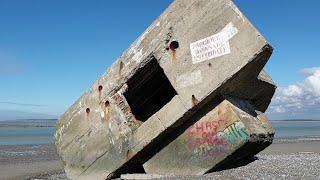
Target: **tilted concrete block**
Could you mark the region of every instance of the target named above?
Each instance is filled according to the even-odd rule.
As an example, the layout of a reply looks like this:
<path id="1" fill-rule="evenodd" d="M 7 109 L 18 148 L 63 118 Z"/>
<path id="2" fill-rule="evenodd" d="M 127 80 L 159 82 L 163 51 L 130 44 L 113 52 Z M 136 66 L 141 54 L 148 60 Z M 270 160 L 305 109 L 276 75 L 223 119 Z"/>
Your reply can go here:
<path id="1" fill-rule="evenodd" d="M 272 143 L 274 131 L 268 122 L 262 114 L 257 114 L 248 102 L 237 99 L 225 100 L 211 110 L 212 107 L 204 107 L 201 111 L 202 115 L 189 120 L 195 122 L 192 125 L 188 126 L 181 135 L 144 164 L 144 168 L 147 173 L 163 175 L 201 175 L 215 170 L 223 166 L 227 166 L 245 158 L 252 156 Z"/>
<path id="2" fill-rule="evenodd" d="M 176 139 L 190 123 L 190 119 L 195 119 L 204 115 L 200 113 L 208 105 L 212 106 L 211 110 L 220 103 L 219 99 L 227 95 L 238 98 L 251 105 L 253 109 L 261 112 L 265 111 L 275 90 L 275 86 L 272 81 L 262 70 L 272 52 L 272 48 L 263 37 L 250 23 L 230 0 L 176 0 L 152 24 L 107 70 L 60 118 L 56 126 L 55 143 L 68 177 L 72 179 L 103 179 L 117 177 L 124 173 L 143 172 L 143 164 L 149 160 L 158 152 Z M 245 127 L 248 131 L 250 127 L 245 125 L 245 121 L 238 122 L 235 127 Z M 237 146 L 247 142 L 243 140 Z M 251 136 L 250 132 L 246 133 Z"/>

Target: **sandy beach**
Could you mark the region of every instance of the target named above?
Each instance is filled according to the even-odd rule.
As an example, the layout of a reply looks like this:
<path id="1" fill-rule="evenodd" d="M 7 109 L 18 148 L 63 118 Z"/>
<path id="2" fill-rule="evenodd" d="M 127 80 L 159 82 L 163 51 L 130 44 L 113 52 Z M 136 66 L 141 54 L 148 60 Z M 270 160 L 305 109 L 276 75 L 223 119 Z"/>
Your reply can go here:
<path id="1" fill-rule="evenodd" d="M 30 177 L 36 176 L 42 173 L 48 174 L 52 173 L 56 173 L 62 170 L 62 166 L 57 155 L 53 145 L 2 145 L 0 148 L 0 179 L 27 179 Z"/>
<path id="2" fill-rule="evenodd" d="M 320 179 L 320 137 L 300 137 L 298 138 L 286 138 L 276 139 L 272 145 L 254 157 L 254 158 L 243 164 L 238 165 L 238 167 L 208 174 L 203 176 L 167 177 L 163 177 L 163 179 L 248 179 Z M 0 179 L 66 179 L 66 176 L 63 171 L 62 166 L 56 153 L 53 145 L 4 145 L 0 147 Z"/>

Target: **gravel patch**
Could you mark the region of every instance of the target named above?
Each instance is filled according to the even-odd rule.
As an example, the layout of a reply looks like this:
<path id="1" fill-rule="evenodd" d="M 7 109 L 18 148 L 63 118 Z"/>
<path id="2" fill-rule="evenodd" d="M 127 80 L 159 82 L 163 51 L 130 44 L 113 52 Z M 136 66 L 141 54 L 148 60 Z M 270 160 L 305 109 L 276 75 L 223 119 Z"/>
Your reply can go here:
<path id="1" fill-rule="evenodd" d="M 236 168 L 208 174 L 203 176 L 205 177 L 200 179 L 256 179 L 267 179 L 265 180 L 274 179 L 320 179 L 320 154 L 316 153 L 308 152 L 303 153 L 286 154 L 276 155 L 258 155 L 256 160 L 248 165 Z"/>
<path id="2" fill-rule="evenodd" d="M 284 179 L 320 179 L 320 154 L 311 152 L 302 152 L 298 153 L 284 154 L 274 155 L 270 155 L 260 154 L 256 156 L 254 160 L 250 163 L 244 166 L 239 167 L 211 173 L 201 176 L 172 176 L 157 178 L 152 179 L 200 179 L 198 180 L 207 179 L 212 179 L 223 180 L 227 179 L 234 180 L 242 180 L 253 179 L 257 180 Z M 67 179 L 65 174 L 62 172 L 55 174 L 45 174 L 32 178 L 27 178 L 32 180 L 36 179 L 59 180 Z M 137 177 L 145 179 L 150 179 L 150 175 L 145 175 L 145 178 L 140 173 Z"/>
<path id="3" fill-rule="evenodd" d="M 46 173 L 40 174 L 35 177 L 27 177 L 26 180 L 68 180 L 66 175 L 64 171 L 58 171 L 60 172 L 52 173 Z"/>

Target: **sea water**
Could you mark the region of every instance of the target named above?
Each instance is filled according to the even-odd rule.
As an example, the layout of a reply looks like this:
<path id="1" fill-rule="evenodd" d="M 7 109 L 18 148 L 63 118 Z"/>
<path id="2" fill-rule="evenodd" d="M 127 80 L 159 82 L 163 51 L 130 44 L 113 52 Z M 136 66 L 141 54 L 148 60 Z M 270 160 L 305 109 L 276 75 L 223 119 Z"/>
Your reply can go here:
<path id="1" fill-rule="evenodd" d="M 56 120 L 24 120 L 22 121 L 12 121 L 0 122 L 0 145 L 15 145 L 38 144 L 47 144 L 55 142 L 53 136 L 55 125 Z M 274 128 L 276 132 L 276 138 L 288 137 L 311 136 L 320 136 L 320 121 L 271 121 L 271 123 Z"/>
<path id="2" fill-rule="evenodd" d="M 18 121 L 6 121 L 0 122 L 0 145 L 15 145 L 36 144 L 46 144 L 53 143 L 53 136 L 55 125 L 56 120 L 20 120 Z"/>
<path id="3" fill-rule="evenodd" d="M 308 136 L 320 136 L 320 121 L 270 121 L 272 125 L 275 130 L 275 137 L 289 137 Z"/>

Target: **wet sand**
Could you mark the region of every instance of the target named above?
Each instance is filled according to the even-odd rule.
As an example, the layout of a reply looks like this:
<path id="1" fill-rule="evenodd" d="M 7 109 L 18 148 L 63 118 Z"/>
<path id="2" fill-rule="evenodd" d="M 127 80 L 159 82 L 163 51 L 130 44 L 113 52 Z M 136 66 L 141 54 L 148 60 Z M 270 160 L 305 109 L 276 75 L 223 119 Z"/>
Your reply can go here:
<path id="1" fill-rule="evenodd" d="M 21 179 L 28 179 L 28 177 L 33 177 L 37 176 L 42 173 L 45 174 L 53 174 L 62 171 L 62 165 L 60 162 L 56 152 L 54 146 L 50 144 L 51 145 L 4 145 L 0 146 L 0 179 L 14 179 L 12 180 Z"/>
<path id="2" fill-rule="evenodd" d="M 320 179 L 320 137 L 302 137 L 300 138 L 288 138 L 276 139 L 273 144 L 253 158 L 250 162 L 243 164 L 236 168 L 215 172 L 202 176 L 168 177 L 164 177 L 161 179 Z M 62 166 L 56 153 L 53 145 L 18 145 L 16 146 L 0 146 L 0 179 L 66 179 Z"/>

